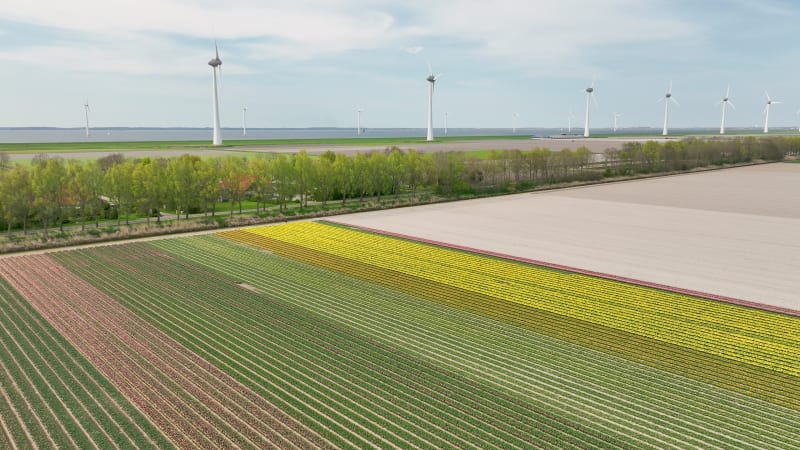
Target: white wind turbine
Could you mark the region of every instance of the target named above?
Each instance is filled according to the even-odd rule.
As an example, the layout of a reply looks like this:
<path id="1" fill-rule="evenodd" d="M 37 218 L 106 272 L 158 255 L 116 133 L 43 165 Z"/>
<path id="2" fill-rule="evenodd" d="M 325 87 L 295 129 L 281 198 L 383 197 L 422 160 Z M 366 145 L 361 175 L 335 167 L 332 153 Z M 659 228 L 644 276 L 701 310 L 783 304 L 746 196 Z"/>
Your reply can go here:
<path id="1" fill-rule="evenodd" d="M 769 133 L 769 116 L 770 108 L 772 104 L 779 104 L 783 102 L 777 101 L 772 101 L 767 91 L 765 90 L 767 100 L 764 111 L 765 118 L 764 129 L 764 133 Z"/>
<path id="2" fill-rule="evenodd" d="M 572 121 L 575 117 L 571 109 L 568 116 L 568 134 L 571 134 L 572 125 Z"/>
<path id="3" fill-rule="evenodd" d="M 672 81 L 670 81 L 669 88 L 666 94 L 656 102 L 664 101 L 665 105 L 664 120 L 662 133 L 663 137 L 668 135 L 668 128 L 669 106 L 671 102 L 679 106 L 679 104 L 676 99 L 672 95 Z"/>
<path id="4" fill-rule="evenodd" d="M 218 48 L 215 40 L 215 57 L 207 63 L 212 67 L 213 75 L 213 91 L 212 104 L 213 126 L 213 135 L 212 142 L 214 146 L 222 145 L 222 141 L 220 121 L 219 106 L 218 83 L 218 69 L 221 76 L 221 68 L 222 62 L 219 57 Z"/>
<path id="5" fill-rule="evenodd" d="M 722 118 L 721 123 L 720 134 L 725 134 L 725 123 L 726 109 L 729 103 L 734 110 L 736 109 L 734 105 L 730 100 L 730 84 L 728 84 L 725 97 L 717 104 L 722 104 Z"/>
<path id="6" fill-rule="evenodd" d="M 513 121 L 512 134 L 516 134 L 517 128 L 517 124 L 519 116 L 519 114 L 518 113 L 514 113 L 513 117 Z"/>
<path id="7" fill-rule="evenodd" d="M 427 134 L 426 141 L 433 141 L 433 102 L 434 84 L 442 75 L 441 73 L 434 75 L 430 63 L 428 63 L 429 69 L 429 76 L 425 79 L 429 82 L 428 99 L 428 105 L 427 128 Z"/>
<path id="8" fill-rule="evenodd" d="M 445 112 L 444 115 L 444 131 L 445 137 L 448 133 L 448 125 L 447 127 L 448 112 Z"/>
<path id="9" fill-rule="evenodd" d="M 242 111 L 242 122 L 243 132 L 243 136 L 246 136 L 247 134 L 246 120 L 247 106 L 243 106 Z"/>
<path id="10" fill-rule="evenodd" d="M 593 78 L 591 85 L 585 89 L 586 96 L 585 117 L 584 137 L 589 137 L 590 135 L 589 126 L 590 128 L 590 97 L 594 101 L 595 107 L 599 107 L 597 101 L 594 95 L 594 86 L 595 82 Z"/>
<path id="11" fill-rule="evenodd" d="M 363 110 L 359 108 L 358 107 L 356 111 L 357 115 L 357 136 L 360 136 L 362 132 L 362 130 L 360 124 L 360 120 L 361 114 Z"/>
<path id="12" fill-rule="evenodd" d="M 89 104 L 87 99 L 84 105 L 85 115 L 85 136 L 88 138 L 90 135 L 89 120 L 89 115 L 90 109 Z"/>
<path id="13" fill-rule="evenodd" d="M 616 132 L 618 129 L 618 119 L 623 115 L 620 113 L 615 113 L 617 112 L 613 113 L 613 132 Z"/>

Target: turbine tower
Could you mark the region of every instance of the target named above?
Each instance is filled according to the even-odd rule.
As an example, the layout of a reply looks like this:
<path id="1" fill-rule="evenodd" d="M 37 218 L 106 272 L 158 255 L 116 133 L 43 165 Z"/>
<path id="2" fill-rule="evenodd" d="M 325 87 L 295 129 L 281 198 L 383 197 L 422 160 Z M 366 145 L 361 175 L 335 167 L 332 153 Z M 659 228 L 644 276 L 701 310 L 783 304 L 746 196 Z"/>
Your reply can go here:
<path id="1" fill-rule="evenodd" d="M 663 137 L 668 135 L 668 127 L 669 107 L 670 103 L 674 103 L 679 106 L 679 104 L 676 99 L 672 95 L 672 81 L 670 81 L 669 88 L 667 92 L 664 97 L 659 99 L 658 102 L 664 101 L 665 105 L 664 120 L 662 133 Z"/>
<path id="2" fill-rule="evenodd" d="M 722 118 L 721 123 L 720 134 L 725 134 L 725 123 L 726 109 L 729 103 L 735 111 L 735 106 L 730 100 L 730 83 L 728 85 L 725 97 L 717 104 L 722 104 Z"/>
<path id="3" fill-rule="evenodd" d="M 517 128 L 517 124 L 519 116 L 519 114 L 518 113 L 514 113 L 513 117 L 513 121 L 512 134 L 516 134 Z"/>
<path id="4" fill-rule="evenodd" d="M 434 83 L 440 78 L 442 74 L 434 75 L 430 63 L 428 63 L 429 67 L 429 76 L 425 79 L 429 82 L 428 99 L 428 105 L 427 128 L 427 134 L 426 141 L 433 141 L 433 103 Z"/>
<path id="5" fill-rule="evenodd" d="M 586 96 L 585 117 L 584 137 L 589 137 L 590 135 L 589 126 L 590 128 L 590 97 L 594 102 L 597 108 L 597 101 L 594 95 L 594 86 L 595 82 L 593 78 L 591 85 L 585 89 Z"/>
<path id="6" fill-rule="evenodd" d="M 243 132 L 243 136 L 246 136 L 247 134 L 246 120 L 247 106 L 243 106 L 242 113 L 242 122 Z"/>
<path id="7" fill-rule="evenodd" d="M 448 112 L 445 112 L 444 115 L 444 131 L 445 137 L 448 133 L 447 120 L 448 116 Z"/>
<path id="8" fill-rule="evenodd" d="M 614 112 L 616 113 L 613 113 L 613 120 L 614 118 L 613 125 L 613 132 L 616 132 L 618 129 L 618 118 L 622 116 L 622 114 L 618 113 Z"/>
<path id="9" fill-rule="evenodd" d="M 88 138 L 90 135 L 89 120 L 89 115 L 90 109 L 89 104 L 87 99 L 84 105 L 85 115 L 85 136 Z"/>
<path id="10" fill-rule="evenodd" d="M 764 111 L 765 118 L 764 129 L 764 133 L 769 133 L 769 116 L 770 108 L 772 104 L 779 104 L 783 102 L 777 101 L 772 101 L 767 91 L 765 90 L 767 100 L 766 105 Z"/>
<path id="11" fill-rule="evenodd" d="M 362 110 L 358 108 L 357 109 L 357 136 L 360 136 L 362 132 L 361 129 L 360 122 L 360 118 Z"/>
<path id="12" fill-rule="evenodd" d="M 568 116 L 568 134 L 571 134 L 572 125 L 572 121 L 575 117 L 571 109 Z"/>
<path id="13" fill-rule="evenodd" d="M 222 62 L 219 57 L 218 48 L 215 40 L 215 57 L 207 63 L 212 67 L 213 77 L 213 97 L 212 104 L 213 126 L 213 136 L 212 143 L 216 146 L 222 145 L 222 141 L 220 121 L 219 106 L 218 83 L 218 70 L 221 74 L 221 68 Z"/>

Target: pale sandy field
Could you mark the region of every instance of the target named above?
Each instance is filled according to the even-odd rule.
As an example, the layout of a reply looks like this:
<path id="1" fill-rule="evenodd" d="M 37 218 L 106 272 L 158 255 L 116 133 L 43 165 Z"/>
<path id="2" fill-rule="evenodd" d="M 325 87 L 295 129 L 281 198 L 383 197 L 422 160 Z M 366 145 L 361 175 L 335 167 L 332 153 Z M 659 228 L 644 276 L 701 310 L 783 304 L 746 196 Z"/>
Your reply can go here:
<path id="1" fill-rule="evenodd" d="M 335 218 L 338 222 L 367 227 L 625 277 L 796 310 L 800 310 L 800 164 L 779 163 L 604 185 L 356 214 Z"/>

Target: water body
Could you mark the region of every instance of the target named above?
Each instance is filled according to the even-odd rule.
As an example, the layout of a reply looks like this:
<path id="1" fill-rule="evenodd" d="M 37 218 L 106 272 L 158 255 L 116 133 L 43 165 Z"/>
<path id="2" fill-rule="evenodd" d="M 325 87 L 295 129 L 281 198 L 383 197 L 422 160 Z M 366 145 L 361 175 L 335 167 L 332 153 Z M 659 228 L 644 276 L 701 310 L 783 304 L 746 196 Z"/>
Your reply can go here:
<path id="1" fill-rule="evenodd" d="M 94 128 L 90 130 L 90 136 L 86 137 L 84 128 L 0 128 L 0 143 L 46 143 L 69 142 L 135 142 L 158 141 L 211 141 L 213 131 L 209 128 L 135 128 L 113 127 L 111 128 Z M 246 137 L 242 135 L 242 128 L 224 128 L 222 132 L 224 140 L 316 139 L 353 138 L 357 137 L 355 128 L 248 128 Z M 504 136 L 525 135 L 542 137 L 562 135 L 567 130 L 556 128 L 518 128 L 515 135 L 510 128 L 448 128 L 448 136 Z M 424 138 L 426 134 L 425 128 L 367 128 L 361 136 L 365 138 Z M 661 129 L 647 128 L 621 130 L 617 133 L 634 134 L 659 134 Z M 673 129 L 672 133 L 701 132 L 715 133 L 715 129 Z M 592 134 L 612 134 L 612 129 L 592 129 Z M 443 129 L 435 129 L 434 134 L 438 137 L 445 136 Z M 573 135 L 581 135 L 582 129 L 572 128 Z"/>

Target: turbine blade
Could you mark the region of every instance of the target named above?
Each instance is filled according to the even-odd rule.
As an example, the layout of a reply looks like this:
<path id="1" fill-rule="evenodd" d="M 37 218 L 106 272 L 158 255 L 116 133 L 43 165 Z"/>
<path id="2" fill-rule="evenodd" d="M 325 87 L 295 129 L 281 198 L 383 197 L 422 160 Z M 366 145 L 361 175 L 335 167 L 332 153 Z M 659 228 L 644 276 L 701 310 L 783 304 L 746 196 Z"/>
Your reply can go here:
<path id="1" fill-rule="evenodd" d="M 673 83 L 672 80 L 670 80 L 669 85 L 668 93 L 671 94 L 672 90 Z"/>
<path id="2" fill-rule="evenodd" d="M 727 87 L 726 93 L 726 97 L 730 97 L 730 82 Z"/>
<path id="3" fill-rule="evenodd" d="M 768 102 L 772 101 L 771 100 L 769 94 L 767 90 L 765 90 L 765 94 Z"/>
<path id="4" fill-rule="evenodd" d="M 736 108 L 734 104 L 729 100 L 728 102 L 731 107 L 735 110 L 736 110 Z"/>
<path id="5" fill-rule="evenodd" d="M 592 92 L 591 97 L 592 99 L 596 108 L 599 108 L 599 104 L 594 94 Z"/>
<path id="6" fill-rule="evenodd" d="M 775 104 L 781 104 L 784 102 L 780 101 L 773 101 L 770 103 Z"/>
<path id="7" fill-rule="evenodd" d="M 429 69 L 429 75 L 433 75 L 433 72 L 432 67 L 430 61 L 426 59 L 427 64 Z"/>
<path id="8" fill-rule="evenodd" d="M 659 97 L 656 101 L 656 103 L 661 103 L 659 102 L 665 101 L 663 100 L 667 97 Z"/>
<path id="9" fill-rule="evenodd" d="M 673 97 L 670 98 L 672 102 L 676 104 L 678 106 L 680 106 L 679 102 Z"/>

